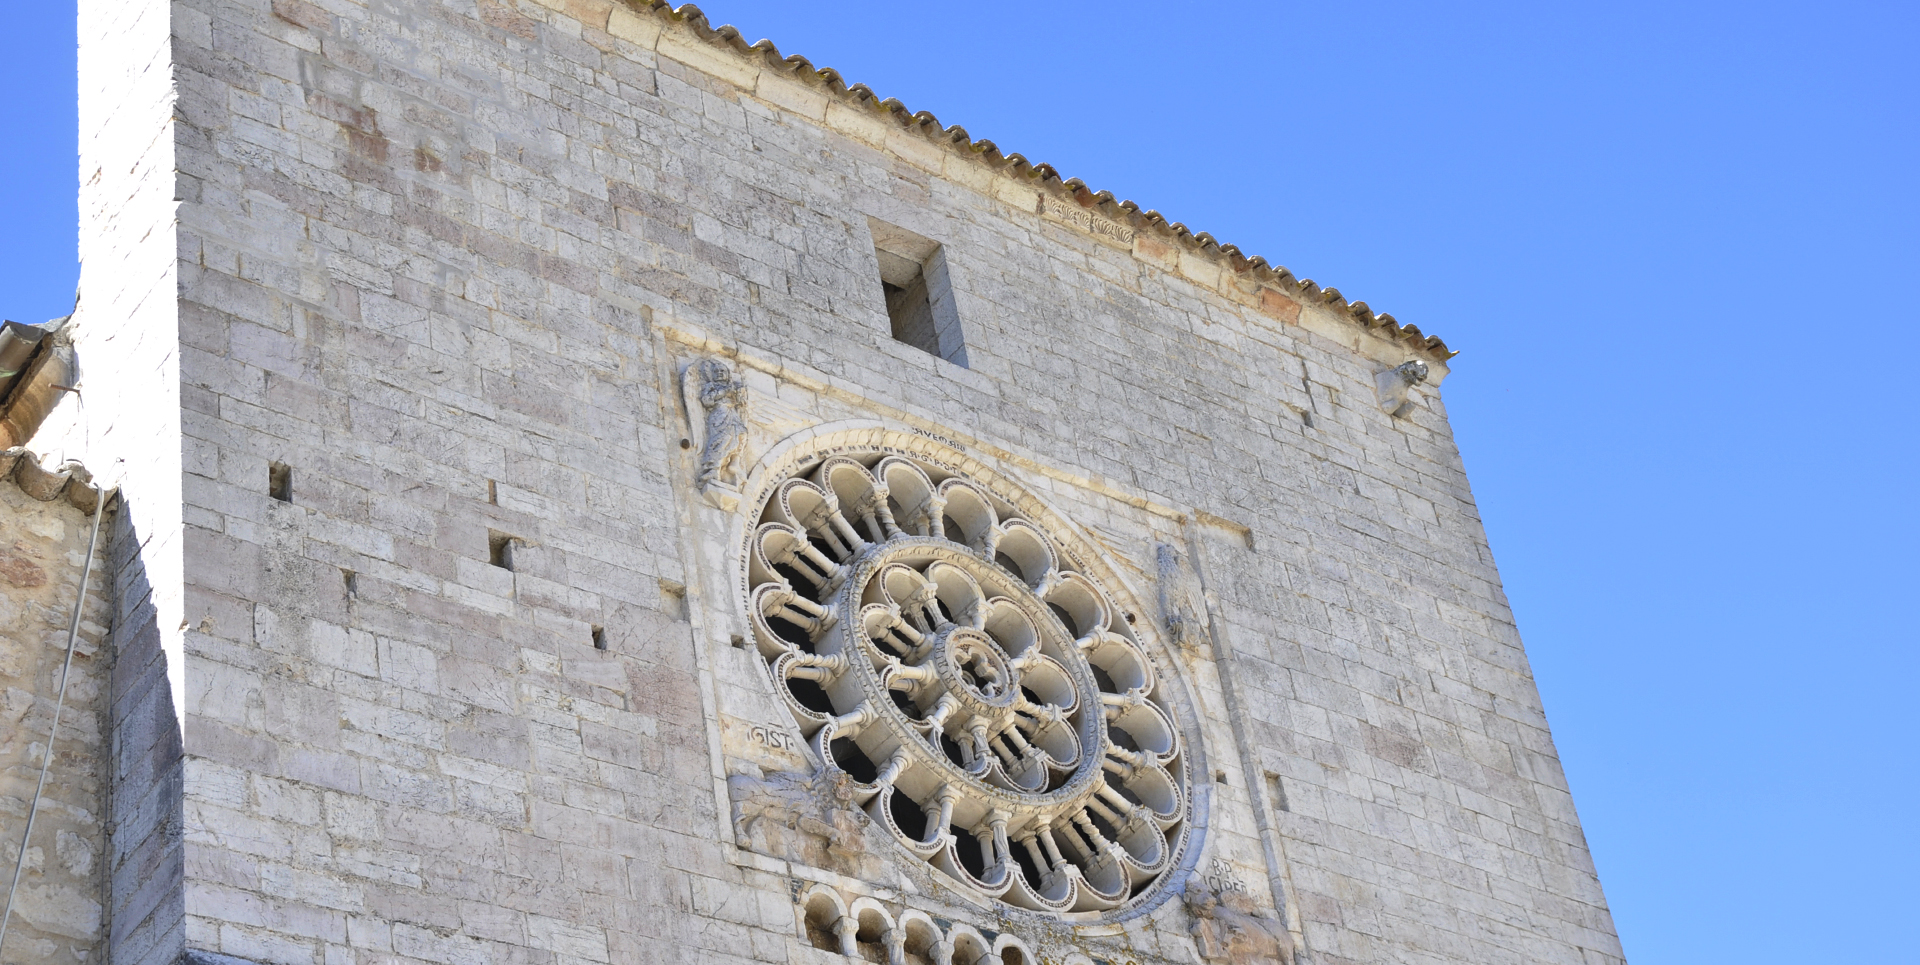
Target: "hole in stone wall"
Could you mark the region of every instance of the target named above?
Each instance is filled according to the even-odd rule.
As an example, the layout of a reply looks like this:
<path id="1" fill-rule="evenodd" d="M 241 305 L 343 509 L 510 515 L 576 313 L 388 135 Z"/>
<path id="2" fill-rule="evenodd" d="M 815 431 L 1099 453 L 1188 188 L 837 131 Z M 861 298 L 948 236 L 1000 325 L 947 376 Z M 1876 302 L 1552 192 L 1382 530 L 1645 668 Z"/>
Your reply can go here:
<path id="1" fill-rule="evenodd" d="M 516 540 L 512 535 L 489 530 L 489 563 L 494 566 L 511 571 L 513 567 L 513 546 Z"/>
<path id="2" fill-rule="evenodd" d="M 342 568 L 343 583 L 345 592 L 348 597 L 353 597 L 357 596 L 358 589 L 357 584 L 357 575 L 353 570 Z"/>
<path id="3" fill-rule="evenodd" d="M 1274 808 L 1280 811 L 1291 811 L 1280 776 L 1271 772 L 1265 774 L 1268 793 Z"/>
<path id="4" fill-rule="evenodd" d="M 736 649 L 744 650 L 749 648 L 745 636 L 738 634 L 731 635 L 730 645 Z"/>
<path id="5" fill-rule="evenodd" d="M 271 498 L 283 502 L 292 502 L 292 472 L 290 466 L 283 463 L 274 462 L 269 465 L 268 487 Z"/>
<path id="6" fill-rule="evenodd" d="M 604 628 L 600 626 L 592 626 L 590 634 L 593 645 L 595 649 L 604 651 L 608 649 L 607 639 Z"/>
<path id="7" fill-rule="evenodd" d="M 1219 770 L 1214 773 L 1214 782 L 1219 785 L 1225 786 L 1229 786 L 1228 775 L 1224 770 Z"/>
<path id="8" fill-rule="evenodd" d="M 962 328 L 955 308 L 945 251 L 938 243 L 907 230 L 869 218 L 879 271 L 882 292 L 893 338 L 961 366 L 968 366 Z"/>
<path id="9" fill-rule="evenodd" d="M 497 484 L 495 480 L 489 479 L 487 482 L 487 501 L 491 504 L 498 505 L 498 499 Z"/>

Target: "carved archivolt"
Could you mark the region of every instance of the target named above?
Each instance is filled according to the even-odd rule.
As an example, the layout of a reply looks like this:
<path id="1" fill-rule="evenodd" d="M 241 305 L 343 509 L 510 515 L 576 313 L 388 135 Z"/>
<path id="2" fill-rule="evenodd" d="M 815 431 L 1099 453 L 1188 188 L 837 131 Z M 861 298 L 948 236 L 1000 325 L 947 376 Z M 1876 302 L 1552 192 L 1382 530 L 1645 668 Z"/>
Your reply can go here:
<path id="1" fill-rule="evenodd" d="M 1030 909 L 1059 913 L 1119 908 L 1151 887 L 1174 863 L 1190 808 L 1179 729 L 1130 621 L 1062 546 L 1062 534 L 1049 533 L 979 483 L 930 463 L 892 453 L 828 456 L 775 485 L 764 504 L 748 555 L 749 616 L 755 641 L 795 719 L 819 759 L 848 776 L 856 804 L 914 855 L 972 892 Z"/>

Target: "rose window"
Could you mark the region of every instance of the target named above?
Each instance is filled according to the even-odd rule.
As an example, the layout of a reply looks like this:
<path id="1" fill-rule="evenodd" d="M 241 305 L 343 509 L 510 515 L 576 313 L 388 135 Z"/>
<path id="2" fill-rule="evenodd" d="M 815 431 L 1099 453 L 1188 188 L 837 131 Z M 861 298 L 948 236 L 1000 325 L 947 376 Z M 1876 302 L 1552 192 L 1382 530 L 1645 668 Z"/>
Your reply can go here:
<path id="1" fill-rule="evenodd" d="M 1131 622 L 1042 528 L 974 481 L 900 455 L 826 458 L 776 486 L 764 505 L 749 551 L 750 615 L 756 643 L 803 734 L 821 761 L 848 773 L 867 814 L 913 854 L 979 894 L 1040 911 L 1083 912 L 1117 908 L 1149 888 L 1171 865 L 1183 839 L 1188 800 L 1181 739 Z"/>

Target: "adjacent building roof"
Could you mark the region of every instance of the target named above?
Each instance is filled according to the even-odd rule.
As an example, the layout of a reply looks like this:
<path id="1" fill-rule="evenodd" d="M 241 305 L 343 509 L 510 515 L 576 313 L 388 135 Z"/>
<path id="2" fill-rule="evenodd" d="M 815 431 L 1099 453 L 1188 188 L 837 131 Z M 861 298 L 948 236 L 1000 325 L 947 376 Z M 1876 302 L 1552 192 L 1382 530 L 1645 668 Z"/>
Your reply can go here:
<path id="1" fill-rule="evenodd" d="M 0 448 L 25 444 L 55 407 L 62 393 L 73 389 L 68 383 L 74 373 L 71 342 L 62 332 L 71 315 L 39 326 L 9 321 L 0 324 Z"/>
<path id="2" fill-rule="evenodd" d="M 904 129 L 973 157 L 1010 175 L 1053 190 L 1136 230 L 1160 235 L 1188 251 L 1220 258 L 1237 274 L 1250 274 L 1259 282 L 1345 314 L 1362 327 L 1406 342 L 1408 348 L 1443 362 L 1456 354 L 1439 337 L 1425 335 L 1414 325 L 1401 323 L 1390 314 L 1374 312 L 1364 301 L 1349 301 L 1336 288 L 1324 288 L 1260 257 L 1248 255 L 1232 244 L 1222 243 L 1206 232 L 1195 232 L 1153 210 L 1144 210 L 1131 200 L 1117 200 L 1109 190 L 1094 191 L 1079 178 L 1064 178 L 1049 164 L 1032 162 L 1018 153 L 1005 154 L 991 140 L 974 140 L 962 126 L 943 126 L 930 111 L 912 111 L 895 98 L 882 98 L 863 83 L 848 85 L 838 70 L 817 67 L 802 55 L 784 55 L 766 38 L 750 44 L 730 24 L 712 28 L 703 12 L 692 2 L 674 8 L 667 0 L 627 0 L 633 7 L 659 16 L 711 44 L 723 46 L 827 90 L 842 101 L 891 118 Z"/>
<path id="3" fill-rule="evenodd" d="M 62 498 L 89 515 L 95 510 L 100 493 L 92 485 L 92 475 L 80 462 L 70 461 L 53 470 L 44 469 L 37 455 L 21 446 L 0 450 L 0 483 L 11 482 L 27 495 L 44 502 Z"/>

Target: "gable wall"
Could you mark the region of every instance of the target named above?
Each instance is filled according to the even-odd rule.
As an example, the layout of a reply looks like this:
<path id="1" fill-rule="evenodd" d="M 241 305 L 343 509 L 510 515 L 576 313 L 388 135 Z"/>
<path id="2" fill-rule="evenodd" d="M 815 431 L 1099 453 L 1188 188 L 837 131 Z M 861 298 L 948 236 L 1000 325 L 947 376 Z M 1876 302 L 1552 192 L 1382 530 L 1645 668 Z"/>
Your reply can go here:
<path id="1" fill-rule="evenodd" d="M 1435 388 L 1416 389 L 1413 413 L 1395 420 L 1374 406 L 1374 372 L 1408 357 L 1392 343 L 1150 237 L 1119 245 L 1040 212 L 1053 198 L 654 18 L 589 0 L 548 6 L 425 0 L 183 0 L 172 5 L 184 586 L 186 944 L 255 961 L 810 960 L 793 927 L 792 870 L 741 860 L 725 841 L 711 704 L 743 679 L 726 662 L 724 568 L 687 529 L 707 514 L 694 499 L 672 373 L 693 350 L 739 353 L 762 446 L 778 434 L 766 413 L 881 418 L 964 440 L 1089 529 L 1148 599 L 1154 540 L 1181 538 L 1206 575 L 1219 653 L 1187 666 L 1204 721 L 1216 831 L 1199 854 L 1259 889 L 1275 874 L 1287 921 L 1317 962 L 1606 962 L 1620 954 Z M 944 244 L 972 369 L 962 370 L 890 340 L 865 221 L 873 216 Z M 1179 961 L 1192 954 L 1178 901 L 1085 946 L 1110 957 Z M 523 539 L 512 574 L 486 564 L 490 530 Z M 293 502 L 267 497 L 268 462 L 294 467 Z M 1253 769 L 1279 775 L 1291 810 L 1277 811 Z"/>

